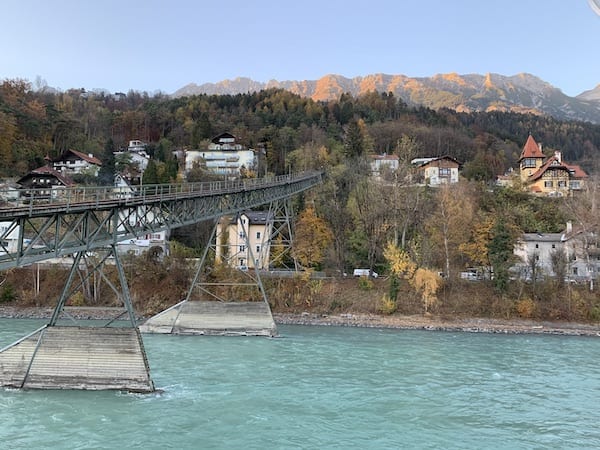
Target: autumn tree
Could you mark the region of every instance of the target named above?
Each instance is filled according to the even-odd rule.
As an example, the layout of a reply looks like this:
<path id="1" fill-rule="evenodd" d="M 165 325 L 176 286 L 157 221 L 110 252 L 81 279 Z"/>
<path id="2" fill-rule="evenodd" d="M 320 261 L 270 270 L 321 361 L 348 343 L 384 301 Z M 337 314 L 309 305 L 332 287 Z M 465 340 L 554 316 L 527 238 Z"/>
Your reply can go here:
<path id="1" fill-rule="evenodd" d="M 390 222 L 389 187 L 376 182 L 373 178 L 363 178 L 356 186 L 349 197 L 348 208 L 353 218 L 353 222 L 356 226 L 354 231 L 360 233 L 360 241 L 365 243 L 366 248 L 366 256 L 369 268 L 372 272 L 377 258 L 386 240 Z"/>
<path id="2" fill-rule="evenodd" d="M 437 293 L 441 285 L 442 279 L 436 272 L 426 268 L 418 267 L 407 252 L 392 243 L 388 243 L 385 248 L 384 255 L 389 265 L 391 273 L 398 277 L 406 279 L 415 290 L 420 293 L 423 302 L 424 312 L 427 313 L 438 302 Z"/>
<path id="3" fill-rule="evenodd" d="M 348 250 L 348 240 L 352 224 L 352 217 L 347 207 L 349 196 L 360 177 L 351 167 L 341 164 L 330 169 L 327 177 L 315 199 L 315 207 L 319 213 L 318 215 L 324 219 L 335 232 L 333 237 L 334 263 L 339 271 L 344 271 L 346 263 Z"/>
<path id="4" fill-rule="evenodd" d="M 444 263 L 444 271 L 449 278 L 451 273 L 452 263 L 459 255 L 458 249 L 468 238 L 474 214 L 475 202 L 468 184 L 459 183 L 458 185 L 445 184 L 437 188 L 435 208 L 432 215 L 427 219 L 425 227 L 435 247 L 439 249 Z"/>
<path id="5" fill-rule="evenodd" d="M 295 236 L 293 244 L 293 252 L 294 256 L 303 267 L 317 267 L 323 262 L 326 252 L 329 248 L 333 239 L 333 233 L 325 221 L 317 216 L 314 208 L 311 204 L 299 216 L 295 226 Z"/>

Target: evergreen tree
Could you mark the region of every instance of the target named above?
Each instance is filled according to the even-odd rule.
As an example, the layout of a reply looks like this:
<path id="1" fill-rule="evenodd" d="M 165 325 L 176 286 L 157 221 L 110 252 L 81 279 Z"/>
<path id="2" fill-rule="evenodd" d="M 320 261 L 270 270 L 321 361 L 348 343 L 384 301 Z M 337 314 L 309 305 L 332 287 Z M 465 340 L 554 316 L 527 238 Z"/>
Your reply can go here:
<path id="1" fill-rule="evenodd" d="M 499 217 L 492 231 L 492 238 L 489 244 L 488 250 L 490 262 L 493 268 L 494 280 L 494 284 L 497 290 L 501 292 L 506 292 L 508 286 L 509 276 L 509 269 L 512 263 L 514 257 L 513 253 L 514 241 L 509 228 L 503 218 Z"/>
<path id="2" fill-rule="evenodd" d="M 113 152 L 114 148 L 114 143 L 112 139 L 113 138 L 109 138 L 104 147 L 101 159 L 102 165 L 98 173 L 98 180 L 99 184 L 105 186 L 112 185 L 114 182 L 114 178 L 116 167 L 115 157 Z"/>

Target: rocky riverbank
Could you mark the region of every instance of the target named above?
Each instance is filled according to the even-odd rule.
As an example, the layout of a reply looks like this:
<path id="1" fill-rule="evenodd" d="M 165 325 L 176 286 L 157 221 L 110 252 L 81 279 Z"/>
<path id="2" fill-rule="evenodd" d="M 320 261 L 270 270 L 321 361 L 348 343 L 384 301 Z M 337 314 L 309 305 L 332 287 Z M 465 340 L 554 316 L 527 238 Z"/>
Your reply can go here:
<path id="1" fill-rule="evenodd" d="M 541 322 L 525 320 L 503 320 L 483 318 L 463 318 L 451 319 L 432 316 L 410 315 L 391 315 L 387 316 L 370 314 L 345 314 L 333 315 L 317 314 L 304 312 L 299 314 L 279 313 L 273 314 L 275 322 L 279 325 L 339 326 L 376 328 L 411 329 L 421 330 L 484 333 L 519 334 L 547 334 L 577 336 L 591 336 L 600 337 L 600 324 L 587 324 L 563 322 Z M 110 320 L 116 318 L 128 320 L 128 316 L 123 308 L 67 307 L 64 311 L 73 318 L 81 320 Z M 0 311 L 0 317 L 12 319 L 49 319 L 53 312 L 52 308 L 38 307 L 1 306 Z M 137 321 L 143 321 L 145 317 L 137 316 Z"/>
<path id="2" fill-rule="evenodd" d="M 393 315 L 389 316 L 354 314 L 328 315 L 319 315 L 307 313 L 300 314 L 274 314 L 274 318 L 277 324 L 288 324 L 322 326 L 345 326 L 379 328 L 412 329 L 439 331 L 453 331 L 483 333 L 521 334 L 548 334 L 578 336 L 595 336 L 600 337 L 600 324 L 582 324 L 558 322 L 539 322 L 524 320 L 513 320 L 505 321 L 494 319 L 480 318 L 458 319 L 448 319 L 432 316 L 407 316 Z"/>

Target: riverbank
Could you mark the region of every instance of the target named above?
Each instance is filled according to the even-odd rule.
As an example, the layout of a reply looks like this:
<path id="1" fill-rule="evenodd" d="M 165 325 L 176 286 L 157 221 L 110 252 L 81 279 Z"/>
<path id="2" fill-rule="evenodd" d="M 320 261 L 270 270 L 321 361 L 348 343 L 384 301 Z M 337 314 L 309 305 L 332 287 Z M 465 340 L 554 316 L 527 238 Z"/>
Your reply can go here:
<path id="1" fill-rule="evenodd" d="M 364 314 L 319 315 L 307 313 L 300 314 L 273 314 L 276 324 L 286 324 L 320 326 L 343 326 L 377 328 L 414 329 L 436 331 L 470 332 L 475 333 L 526 334 L 547 334 L 577 336 L 595 336 L 600 337 L 600 324 L 588 324 L 557 322 L 541 322 L 526 320 L 505 320 L 482 318 L 454 319 L 448 319 L 432 316 L 416 316 L 393 315 L 387 316 Z"/>
<path id="2" fill-rule="evenodd" d="M 585 324 L 579 323 L 538 321 L 514 319 L 504 320 L 485 318 L 454 318 L 450 319 L 434 316 L 410 315 L 342 314 L 335 315 L 318 314 L 305 312 L 300 314 L 284 313 L 273 313 L 276 324 L 281 325 L 335 326 L 374 328 L 407 329 L 437 331 L 512 334 L 547 334 L 577 336 L 593 336 L 600 337 L 600 324 Z M 119 317 L 124 320 L 129 320 L 123 308 L 67 307 L 64 311 L 76 320 L 109 320 Z M 41 307 L 0 306 L 0 318 L 19 319 L 50 319 L 54 308 Z M 137 320 L 141 322 L 146 318 L 138 315 Z"/>

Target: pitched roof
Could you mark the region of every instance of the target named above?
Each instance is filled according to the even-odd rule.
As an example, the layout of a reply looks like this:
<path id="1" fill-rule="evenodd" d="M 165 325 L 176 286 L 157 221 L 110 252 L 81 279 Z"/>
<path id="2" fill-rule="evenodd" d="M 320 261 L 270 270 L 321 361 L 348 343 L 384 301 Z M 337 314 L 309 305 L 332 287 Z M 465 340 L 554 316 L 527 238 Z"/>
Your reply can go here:
<path id="1" fill-rule="evenodd" d="M 89 155 L 72 149 L 68 149 L 63 152 L 59 157 L 54 159 L 53 161 L 56 162 L 60 161 L 66 158 L 67 154 L 71 153 L 80 159 L 88 162 L 95 165 L 101 166 L 102 162 L 97 158 L 92 155 Z"/>
<path id="2" fill-rule="evenodd" d="M 211 142 L 215 144 L 219 144 L 220 143 L 222 139 L 231 139 L 236 140 L 237 138 L 233 134 L 226 132 L 225 132 L 216 136 L 211 139 Z"/>
<path id="3" fill-rule="evenodd" d="M 587 178 L 588 175 L 577 165 L 572 165 L 562 162 L 556 155 L 549 158 L 544 163 L 538 170 L 529 177 L 529 180 L 537 180 L 542 177 L 545 172 L 551 168 L 554 169 L 564 170 L 569 173 L 569 177 L 576 178 Z"/>
<path id="4" fill-rule="evenodd" d="M 17 182 L 19 185 L 23 181 L 36 175 L 45 175 L 55 177 L 59 182 L 65 186 L 73 186 L 75 183 L 69 178 L 63 175 L 59 172 L 50 167 L 46 166 L 41 167 L 33 170 L 19 179 Z"/>
<path id="5" fill-rule="evenodd" d="M 545 156 L 541 150 L 539 146 L 531 135 L 529 135 L 521 154 L 519 161 L 525 158 L 545 158 Z"/>
<path id="6" fill-rule="evenodd" d="M 388 160 L 390 161 L 395 160 L 399 160 L 399 157 L 396 155 L 389 155 L 385 154 L 383 155 L 369 155 L 370 158 L 374 160 Z"/>
<path id="7" fill-rule="evenodd" d="M 417 168 L 422 168 L 426 166 L 430 165 L 436 161 L 447 160 L 456 164 L 460 167 L 462 165 L 459 161 L 452 157 L 445 155 L 445 156 L 430 158 L 423 158 L 423 162 L 419 161 L 417 164 Z"/>

